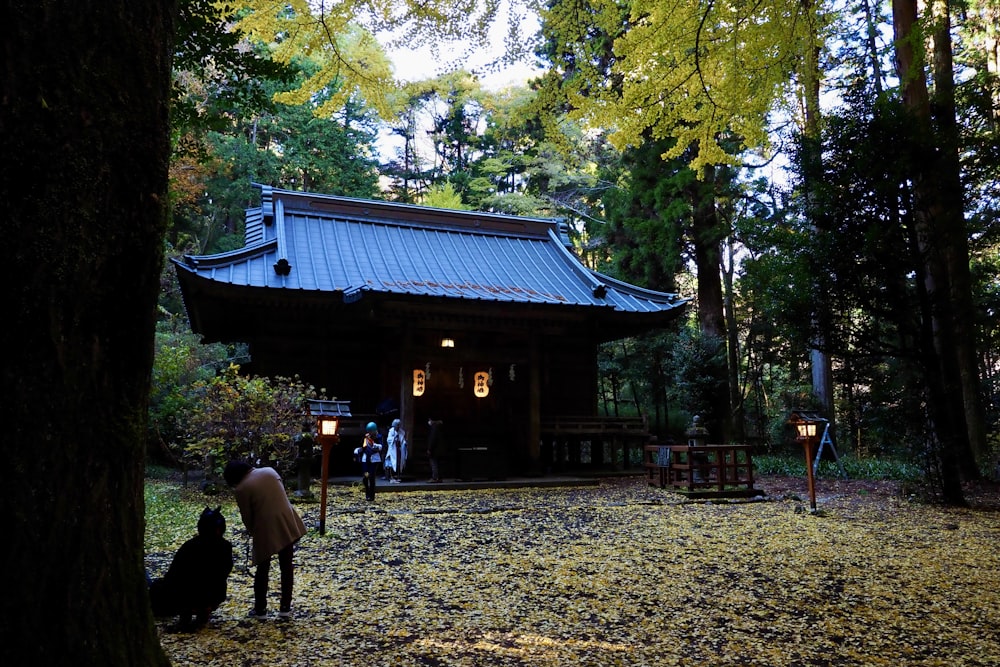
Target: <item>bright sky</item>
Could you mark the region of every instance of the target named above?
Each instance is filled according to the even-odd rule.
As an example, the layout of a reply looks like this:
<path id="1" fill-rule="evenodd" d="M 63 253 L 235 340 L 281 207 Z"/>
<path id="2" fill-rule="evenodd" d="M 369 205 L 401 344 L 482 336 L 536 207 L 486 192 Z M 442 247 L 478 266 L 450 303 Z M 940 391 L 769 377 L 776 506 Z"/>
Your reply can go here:
<path id="1" fill-rule="evenodd" d="M 451 49 L 442 48 L 438 59 L 434 59 L 429 48 L 417 49 L 400 49 L 389 52 L 398 79 L 412 81 L 430 78 L 450 70 L 462 68 L 479 74 L 484 87 L 491 90 L 498 90 L 514 85 L 524 84 L 528 79 L 538 75 L 541 71 L 526 63 L 518 63 L 496 72 L 485 72 L 485 66 L 503 55 L 509 4 L 501 0 L 501 8 L 490 34 L 490 46 L 486 50 L 473 52 L 465 61 L 461 60 L 467 49 L 466 44 L 456 44 Z M 537 32 L 539 28 L 537 17 L 531 15 L 525 19 L 521 27 L 522 33 L 529 36 Z"/>
<path id="2" fill-rule="evenodd" d="M 501 45 L 495 53 L 475 54 L 463 63 L 458 61 L 461 52 L 458 48 L 451 52 L 442 51 L 441 56 L 436 61 L 428 48 L 417 50 L 402 50 L 390 52 L 398 80 L 413 81 L 432 77 L 463 65 L 467 70 L 479 73 L 484 87 L 490 90 L 500 90 L 507 87 L 524 84 L 528 79 L 539 75 L 541 71 L 525 63 L 518 63 L 496 72 L 484 72 L 483 67 L 500 53 Z"/>
<path id="3" fill-rule="evenodd" d="M 414 81 L 431 78 L 447 71 L 463 68 L 479 75 L 483 87 L 489 90 L 496 91 L 509 87 L 525 84 L 529 79 L 540 75 L 542 71 L 527 63 L 520 62 L 495 71 L 486 71 L 486 66 L 503 55 L 506 20 L 505 10 L 501 10 L 498 20 L 491 31 L 491 47 L 481 52 L 473 52 L 465 61 L 460 60 L 467 50 L 465 45 L 456 45 L 450 49 L 441 48 L 437 59 L 432 55 L 429 47 L 418 49 L 398 49 L 389 51 L 397 79 L 405 81 Z M 401 140 L 384 130 L 375 145 L 383 160 L 388 159 L 401 144 Z M 531 16 L 522 27 L 524 34 L 531 35 L 538 30 L 537 17 Z"/>
<path id="4" fill-rule="evenodd" d="M 426 49 L 421 51 L 408 51 L 398 55 L 394 53 L 393 57 L 397 78 L 408 81 L 412 81 L 432 77 L 443 72 L 438 70 L 438 64 Z M 497 72 L 480 73 L 480 77 L 484 87 L 494 91 L 503 89 L 512 86 L 524 84 L 528 79 L 538 75 L 540 71 L 525 64 L 520 63 Z M 465 69 L 476 72 L 482 63 L 476 63 L 471 59 L 465 63 Z"/>

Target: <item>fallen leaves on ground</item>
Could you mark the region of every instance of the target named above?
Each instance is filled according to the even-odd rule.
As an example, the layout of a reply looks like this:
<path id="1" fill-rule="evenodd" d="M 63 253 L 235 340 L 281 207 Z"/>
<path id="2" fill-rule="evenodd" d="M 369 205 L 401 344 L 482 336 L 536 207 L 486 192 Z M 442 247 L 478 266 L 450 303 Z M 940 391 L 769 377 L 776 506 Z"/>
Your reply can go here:
<path id="1" fill-rule="evenodd" d="M 296 549 L 293 618 L 277 619 L 278 565 L 271 568 L 271 616 L 263 622 L 245 617 L 252 604 L 252 571 L 246 564 L 246 539 L 234 504 L 223 504 L 238 557 L 226 600 L 200 632 L 172 634 L 167 619 L 159 622 L 163 647 L 174 665 L 265 666 L 348 665 L 593 665 L 835 666 L 844 665 L 1000 665 L 1000 526 L 996 509 L 952 509 L 915 503 L 890 494 L 829 485 L 820 490 L 820 512 L 813 515 L 795 493 L 786 492 L 753 502 L 691 502 L 682 496 L 647 486 L 641 478 L 568 488 L 380 493 L 374 503 L 365 503 L 361 487 L 330 489 L 325 535 L 318 534 L 319 504 L 296 505 L 311 530 Z M 157 517 L 147 517 L 147 563 L 153 576 L 160 574 L 183 539 L 193 534 L 197 511 L 206 501 L 194 494 L 189 534 L 157 538 Z"/>

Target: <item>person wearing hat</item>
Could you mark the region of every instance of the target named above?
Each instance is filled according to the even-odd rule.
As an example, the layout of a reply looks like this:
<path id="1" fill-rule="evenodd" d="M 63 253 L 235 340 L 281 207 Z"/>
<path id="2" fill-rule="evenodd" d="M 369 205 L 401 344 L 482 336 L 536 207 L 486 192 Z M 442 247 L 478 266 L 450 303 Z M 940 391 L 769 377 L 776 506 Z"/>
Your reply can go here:
<path id="1" fill-rule="evenodd" d="M 282 480 L 277 471 L 270 467 L 254 468 L 244 461 L 234 460 L 228 463 L 223 474 L 228 485 L 232 488 L 244 524 L 252 539 L 252 550 L 253 562 L 256 567 L 254 579 L 254 607 L 250 612 L 250 616 L 258 619 L 266 617 L 268 584 L 271 557 L 277 553 L 280 570 L 280 597 L 279 618 L 290 618 L 293 587 L 293 545 L 307 532 L 304 523 L 289 501 Z"/>
<path id="2" fill-rule="evenodd" d="M 370 502 L 375 500 L 377 471 L 380 460 L 377 456 L 382 450 L 381 439 L 376 422 L 368 422 L 362 446 L 357 449 L 356 453 L 362 465 L 363 481 L 366 499 Z"/>

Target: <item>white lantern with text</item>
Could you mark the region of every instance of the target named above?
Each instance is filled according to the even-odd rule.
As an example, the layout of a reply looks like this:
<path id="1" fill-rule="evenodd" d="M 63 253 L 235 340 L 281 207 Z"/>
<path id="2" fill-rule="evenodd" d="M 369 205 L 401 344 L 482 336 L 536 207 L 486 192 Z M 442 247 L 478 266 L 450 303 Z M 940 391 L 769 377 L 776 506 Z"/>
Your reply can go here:
<path id="1" fill-rule="evenodd" d="M 490 390 L 489 385 L 489 373 L 483 371 L 475 372 L 474 379 L 474 395 L 478 398 L 483 398 L 488 396 Z"/>

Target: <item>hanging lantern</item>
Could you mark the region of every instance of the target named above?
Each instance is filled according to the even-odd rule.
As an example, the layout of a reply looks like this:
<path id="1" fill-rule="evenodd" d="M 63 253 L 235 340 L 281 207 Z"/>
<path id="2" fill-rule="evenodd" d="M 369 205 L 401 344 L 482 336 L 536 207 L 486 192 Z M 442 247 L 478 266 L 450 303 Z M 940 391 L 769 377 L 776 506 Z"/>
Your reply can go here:
<path id="1" fill-rule="evenodd" d="M 420 369 L 413 369 L 413 377 L 412 392 L 414 397 L 419 397 L 423 395 L 425 391 L 425 371 Z"/>
<path id="2" fill-rule="evenodd" d="M 483 398 L 489 395 L 489 374 L 486 372 L 480 371 L 475 373 L 474 378 L 474 395 L 478 398 Z"/>

